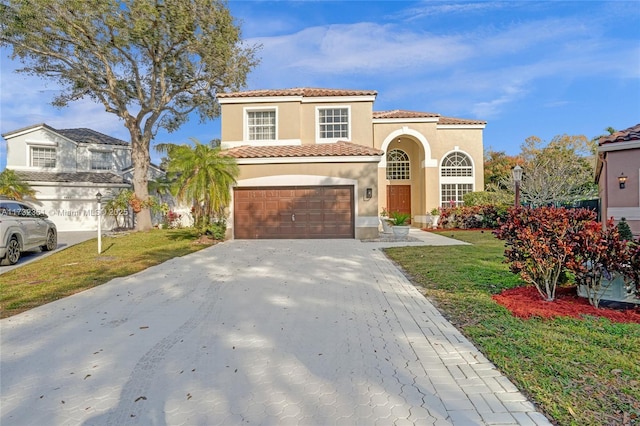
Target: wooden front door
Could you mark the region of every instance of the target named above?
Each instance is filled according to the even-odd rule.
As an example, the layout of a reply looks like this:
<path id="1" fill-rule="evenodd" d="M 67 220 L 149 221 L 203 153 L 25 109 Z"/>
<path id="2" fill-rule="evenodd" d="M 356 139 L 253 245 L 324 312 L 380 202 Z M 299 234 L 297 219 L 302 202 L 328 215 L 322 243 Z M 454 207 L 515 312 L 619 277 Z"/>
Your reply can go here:
<path id="1" fill-rule="evenodd" d="M 387 188 L 387 209 L 389 213 L 396 212 L 411 214 L 411 185 L 389 185 Z"/>

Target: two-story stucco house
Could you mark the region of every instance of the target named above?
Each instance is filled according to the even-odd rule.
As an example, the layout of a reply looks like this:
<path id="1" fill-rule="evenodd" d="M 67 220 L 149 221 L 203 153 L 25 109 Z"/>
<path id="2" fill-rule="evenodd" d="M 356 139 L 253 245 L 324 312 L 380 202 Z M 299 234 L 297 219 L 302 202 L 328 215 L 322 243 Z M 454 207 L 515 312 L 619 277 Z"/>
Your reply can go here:
<path id="1" fill-rule="evenodd" d="M 45 124 L 39 124 L 2 134 L 3 138 L 7 141 L 7 168 L 15 171 L 21 179 L 29 183 L 36 192 L 36 205 L 54 221 L 59 231 L 97 230 L 97 218 L 98 206 L 95 194 L 100 193 L 106 197 L 123 189 L 130 189 L 133 170 L 131 166 L 131 149 L 129 143 L 89 129 L 55 129 Z M 161 175 L 162 171 L 153 166 L 150 175 L 156 176 Z M 106 230 L 112 225 L 107 216 L 102 218 Z"/>
<path id="2" fill-rule="evenodd" d="M 257 90 L 218 95 L 222 113 L 222 147 L 239 162 L 240 175 L 235 189 L 228 225 L 234 238 L 376 238 L 379 234 L 379 213 L 381 209 L 411 213 L 413 226 L 427 226 L 427 216 L 432 208 L 462 203 L 462 196 L 468 192 L 483 190 L 483 137 L 484 121 L 443 117 L 438 114 L 398 110 L 379 112 L 373 111 L 376 91 L 298 88 L 278 90 Z"/>

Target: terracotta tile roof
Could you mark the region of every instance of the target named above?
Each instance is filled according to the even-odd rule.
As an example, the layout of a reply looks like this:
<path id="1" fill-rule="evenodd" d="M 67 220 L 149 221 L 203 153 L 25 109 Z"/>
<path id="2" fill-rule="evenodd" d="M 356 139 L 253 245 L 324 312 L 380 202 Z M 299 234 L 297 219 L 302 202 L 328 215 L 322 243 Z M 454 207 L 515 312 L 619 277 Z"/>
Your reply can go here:
<path id="1" fill-rule="evenodd" d="M 435 113 L 400 110 L 392 110 L 388 111 L 373 112 L 373 119 L 402 119 L 425 118 L 438 118 L 437 122 L 438 124 L 453 125 L 475 125 L 479 124 L 484 125 L 486 121 L 447 117 L 443 117 L 439 114 Z"/>
<path id="2" fill-rule="evenodd" d="M 264 97 L 294 96 L 311 97 L 323 97 L 346 96 L 377 96 L 377 91 L 363 90 L 333 89 L 311 88 L 291 88 L 289 89 L 273 89 L 257 90 L 229 93 L 221 93 L 217 94 L 217 98 L 233 98 Z"/>
<path id="3" fill-rule="evenodd" d="M 362 156 L 367 156 L 384 155 L 383 151 L 370 147 L 348 142 L 340 142 L 325 144 L 303 145 L 271 146 L 250 146 L 246 145 L 225 150 L 223 154 L 236 158 L 272 158 L 297 157 Z"/>
<path id="4" fill-rule="evenodd" d="M 620 142 L 625 142 L 635 140 L 640 140 L 640 124 L 621 131 L 616 132 L 610 135 L 601 137 L 598 143 L 600 146 L 613 143 Z"/>
<path id="5" fill-rule="evenodd" d="M 396 110 L 373 112 L 373 119 L 398 118 L 433 118 L 440 117 L 440 115 L 435 113 L 420 112 L 401 110 Z"/>
<path id="6" fill-rule="evenodd" d="M 438 124 L 451 125 L 459 125 L 457 124 L 466 125 L 484 125 L 488 122 L 480 120 L 467 119 L 448 117 L 441 117 L 438 122 Z"/>
<path id="7" fill-rule="evenodd" d="M 22 180 L 30 182 L 87 182 L 94 183 L 117 184 L 125 183 L 122 177 L 112 173 L 97 173 L 89 172 L 67 173 L 43 172 L 21 171 L 15 171 L 16 173 Z"/>

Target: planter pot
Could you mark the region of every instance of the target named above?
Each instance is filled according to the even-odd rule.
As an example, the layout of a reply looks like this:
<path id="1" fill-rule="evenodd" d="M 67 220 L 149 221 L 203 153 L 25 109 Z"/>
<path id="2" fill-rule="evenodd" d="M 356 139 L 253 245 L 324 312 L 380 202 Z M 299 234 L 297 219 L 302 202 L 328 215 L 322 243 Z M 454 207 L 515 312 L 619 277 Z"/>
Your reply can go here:
<path id="1" fill-rule="evenodd" d="M 437 215 L 430 215 L 431 223 L 432 228 L 436 228 L 438 227 L 439 217 L 441 216 Z"/>
<path id="2" fill-rule="evenodd" d="M 392 226 L 392 229 L 394 236 L 399 237 L 407 237 L 409 233 L 410 227 L 409 225 L 405 225 L 401 226 L 399 225 L 396 225 Z"/>
<path id="3" fill-rule="evenodd" d="M 389 217 L 381 216 L 380 215 L 379 219 L 382 226 L 383 232 L 384 233 L 391 233 L 392 231 L 392 226 L 388 223 Z"/>

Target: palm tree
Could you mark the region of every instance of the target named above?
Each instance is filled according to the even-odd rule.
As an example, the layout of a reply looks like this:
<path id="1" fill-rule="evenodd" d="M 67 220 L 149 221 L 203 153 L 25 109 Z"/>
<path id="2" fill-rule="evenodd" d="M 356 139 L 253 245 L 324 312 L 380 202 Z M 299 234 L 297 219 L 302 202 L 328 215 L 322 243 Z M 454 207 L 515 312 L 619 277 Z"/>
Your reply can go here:
<path id="1" fill-rule="evenodd" d="M 29 184 L 20 179 L 18 175 L 12 170 L 6 169 L 0 173 L 0 195 L 12 198 L 18 200 L 22 200 L 27 197 L 34 198 L 36 191 L 31 188 Z"/>
<path id="2" fill-rule="evenodd" d="M 238 167 L 234 158 L 221 155 L 221 148 L 201 143 L 196 139 L 192 138 L 195 146 L 167 144 L 158 144 L 157 150 L 168 154 L 167 170 L 169 179 L 174 181 L 173 185 L 174 193 L 180 202 L 191 204 L 193 209 L 196 226 L 204 227 L 208 225 L 212 217 L 221 218 L 224 214 L 224 210 L 229 204 L 231 200 L 230 187 L 234 184 L 239 173 Z"/>

